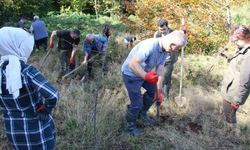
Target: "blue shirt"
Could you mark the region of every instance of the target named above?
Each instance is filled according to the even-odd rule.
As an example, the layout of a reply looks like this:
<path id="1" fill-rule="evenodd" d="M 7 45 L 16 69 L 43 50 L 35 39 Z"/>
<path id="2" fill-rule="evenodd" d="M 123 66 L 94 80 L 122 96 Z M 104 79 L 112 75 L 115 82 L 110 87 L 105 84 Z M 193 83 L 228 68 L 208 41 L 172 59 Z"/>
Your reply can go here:
<path id="1" fill-rule="evenodd" d="M 36 20 L 32 23 L 31 28 L 31 30 L 33 30 L 35 40 L 37 40 L 48 37 L 48 34 L 46 26 L 44 21 L 40 20 Z"/>
<path id="2" fill-rule="evenodd" d="M 106 53 L 106 51 L 108 44 L 108 37 L 101 35 L 94 35 L 94 39 L 92 43 L 89 42 L 85 39 L 83 43 L 84 44 L 83 48 L 84 52 L 90 54 L 92 52 L 98 52 L 104 54 Z"/>
<path id="3" fill-rule="evenodd" d="M 141 67 L 143 68 L 145 72 L 148 72 L 157 66 L 162 65 L 163 65 L 167 56 L 168 56 L 167 52 L 163 50 L 161 45 L 160 43 L 160 39 L 152 38 L 150 39 L 149 39 L 142 41 L 133 48 L 125 61 L 122 66 L 122 73 L 124 73 L 126 75 L 134 77 L 137 77 L 137 75 L 132 71 L 128 65 L 131 60 L 135 55 L 138 56 L 142 63 L 141 62 Z"/>
<path id="4" fill-rule="evenodd" d="M 108 41 L 109 43 L 108 38 L 108 37 L 104 35 L 95 35 L 95 39 L 102 43 L 103 47 L 103 51 L 107 51 L 106 50 L 108 46 Z"/>

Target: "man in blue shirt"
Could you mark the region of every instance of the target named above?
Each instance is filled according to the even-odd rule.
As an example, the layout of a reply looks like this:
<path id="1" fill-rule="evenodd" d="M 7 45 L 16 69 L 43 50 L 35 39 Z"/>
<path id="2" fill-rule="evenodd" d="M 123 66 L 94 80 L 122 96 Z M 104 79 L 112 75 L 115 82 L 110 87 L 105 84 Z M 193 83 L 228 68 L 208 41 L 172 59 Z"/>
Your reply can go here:
<path id="1" fill-rule="evenodd" d="M 31 26 L 30 29 L 32 33 L 33 31 L 35 41 L 35 45 L 38 50 L 41 45 L 46 51 L 47 46 L 48 34 L 46 26 L 44 21 L 40 20 L 39 17 L 40 16 L 34 16 L 34 21 Z"/>
<path id="2" fill-rule="evenodd" d="M 139 136 L 143 134 L 141 130 L 136 127 L 136 121 L 139 115 L 146 124 L 151 125 L 155 125 L 156 123 L 154 120 L 148 117 L 147 112 L 156 99 L 159 99 L 162 103 L 164 96 L 162 90 L 163 81 L 164 77 L 164 64 L 165 60 L 168 56 L 167 52 L 176 51 L 182 47 L 186 44 L 186 37 L 183 31 L 175 31 L 161 38 L 155 38 L 149 39 L 142 41 L 135 46 L 130 53 L 125 61 L 122 66 L 122 75 L 125 86 L 126 86 L 131 103 L 128 107 L 128 110 L 126 116 L 128 130 L 132 136 Z M 146 91 L 142 96 L 141 92 L 141 87 L 143 87 Z M 152 70 L 156 68 L 156 72 Z"/>
<path id="3" fill-rule="evenodd" d="M 83 42 L 83 46 L 84 54 L 85 54 L 84 61 L 83 63 L 87 63 L 88 74 L 90 78 L 91 77 L 92 77 L 93 60 L 91 60 L 92 57 L 96 55 L 100 55 L 100 58 L 95 58 L 96 59 L 99 61 L 103 71 L 107 71 L 106 66 L 105 58 L 108 45 L 108 41 L 109 37 L 111 34 L 109 26 L 107 26 L 105 25 L 103 29 L 103 34 L 101 35 L 88 34 Z M 100 59 L 100 62 L 99 60 Z"/>

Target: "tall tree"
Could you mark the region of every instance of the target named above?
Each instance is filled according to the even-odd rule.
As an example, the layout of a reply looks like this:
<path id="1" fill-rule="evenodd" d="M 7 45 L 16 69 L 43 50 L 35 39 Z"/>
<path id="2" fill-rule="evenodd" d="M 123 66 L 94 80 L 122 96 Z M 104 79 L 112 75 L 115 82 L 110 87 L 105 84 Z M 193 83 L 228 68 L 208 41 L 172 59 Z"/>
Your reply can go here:
<path id="1" fill-rule="evenodd" d="M 137 0 L 135 9 L 136 15 L 139 19 L 137 20 L 138 24 L 149 30 L 154 31 L 157 29 L 156 25 L 158 20 L 161 18 L 164 18 L 168 20 L 171 27 L 176 29 L 180 28 L 180 21 L 182 17 L 186 17 L 189 28 L 188 34 L 189 42 L 188 51 L 198 53 L 203 52 L 207 53 L 216 48 L 223 43 L 226 42 L 227 36 L 227 25 L 226 0 L 209 0 L 211 1 L 203 0 Z"/>

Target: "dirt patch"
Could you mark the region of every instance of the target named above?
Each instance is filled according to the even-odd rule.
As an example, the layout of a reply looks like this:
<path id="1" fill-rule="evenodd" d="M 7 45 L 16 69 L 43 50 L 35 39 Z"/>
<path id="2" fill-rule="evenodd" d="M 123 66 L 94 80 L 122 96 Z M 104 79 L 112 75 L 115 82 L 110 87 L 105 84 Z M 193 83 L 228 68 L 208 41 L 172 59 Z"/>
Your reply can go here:
<path id="1" fill-rule="evenodd" d="M 202 125 L 201 125 L 198 123 L 192 121 L 191 118 L 187 117 L 183 117 L 179 119 L 177 118 L 172 117 L 169 115 L 161 115 L 160 117 L 159 124 L 160 126 L 164 126 L 166 124 L 173 126 L 175 126 L 175 129 L 180 132 L 184 134 L 188 131 L 198 134 L 202 133 Z"/>

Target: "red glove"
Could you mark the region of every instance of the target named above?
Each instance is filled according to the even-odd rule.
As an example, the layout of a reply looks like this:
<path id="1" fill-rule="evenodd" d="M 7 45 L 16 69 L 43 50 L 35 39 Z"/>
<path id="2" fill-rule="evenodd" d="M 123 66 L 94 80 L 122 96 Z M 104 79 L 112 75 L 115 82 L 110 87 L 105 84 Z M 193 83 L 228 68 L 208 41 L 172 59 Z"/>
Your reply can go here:
<path id="1" fill-rule="evenodd" d="M 160 105 L 164 100 L 164 95 L 162 90 L 161 89 L 157 89 L 157 90 L 154 97 L 154 101 L 158 101 L 159 100 Z"/>
<path id="2" fill-rule="evenodd" d="M 53 46 L 53 42 L 51 42 L 50 41 L 49 48 L 53 48 L 54 44 Z"/>
<path id="3" fill-rule="evenodd" d="M 149 71 L 145 76 L 145 80 L 151 84 L 154 85 L 157 83 L 158 79 L 158 75 L 153 71 Z"/>
<path id="4" fill-rule="evenodd" d="M 232 104 L 231 102 L 231 108 L 235 110 L 237 110 L 239 108 L 239 104 L 233 102 Z"/>
<path id="5" fill-rule="evenodd" d="M 69 64 L 74 64 L 74 57 L 71 57 L 69 62 L 71 63 Z"/>
<path id="6" fill-rule="evenodd" d="M 44 109 L 45 111 L 45 105 L 43 104 L 44 105 L 40 105 L 36 110 L 37 113 L 42 112 Z"/>

